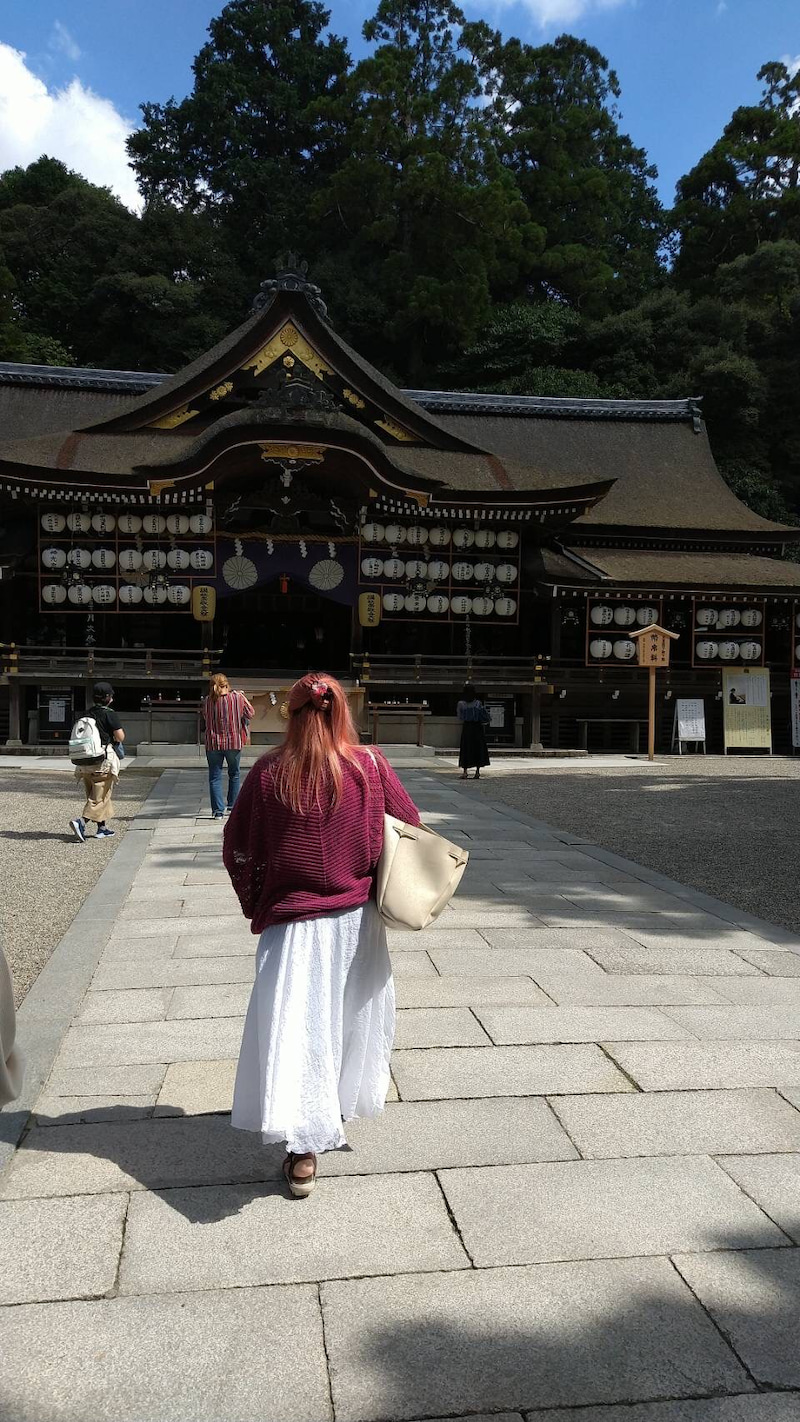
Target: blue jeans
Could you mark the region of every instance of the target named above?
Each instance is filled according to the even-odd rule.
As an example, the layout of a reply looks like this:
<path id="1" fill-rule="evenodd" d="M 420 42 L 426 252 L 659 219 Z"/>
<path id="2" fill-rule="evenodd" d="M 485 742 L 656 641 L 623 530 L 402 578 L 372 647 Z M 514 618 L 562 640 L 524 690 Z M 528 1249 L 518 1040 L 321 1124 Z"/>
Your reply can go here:
<path id="1" fill-rule="evenodd" d="M 212 814 L 222 816 L 226 808 L 222 793 L 222 776 L 223 764 L 227 762 L 228 776 L 227 809 L 233 808 L 240 786 L 240 761 L 241 751 L 237 749 L 228 749 L 224 750 L 207 750 L 206 753 L 209 770 L 209 784 Z"/>

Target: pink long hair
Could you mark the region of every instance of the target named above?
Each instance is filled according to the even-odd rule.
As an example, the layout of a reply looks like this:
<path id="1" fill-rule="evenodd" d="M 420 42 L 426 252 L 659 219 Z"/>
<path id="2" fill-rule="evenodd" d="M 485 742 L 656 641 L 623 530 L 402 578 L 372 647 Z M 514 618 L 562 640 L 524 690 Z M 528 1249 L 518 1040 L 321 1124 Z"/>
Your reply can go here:
<path id="1" fill-rule="evenodd" d="M 344 689 L 336 679 L 321 673 L 309 673 L 292 686 L 289 696 L 289 718 L 285 740 L 275 755 L 277 762 L 275 785 L 279 799 L 296 813 L 305 814 L 313 807 L 321 807 L 326 800 L 334 809 L 341 799 L 343 782 L 343 763 L 348 763 L 364 774 L 357 752 L 360 743 Z"/>

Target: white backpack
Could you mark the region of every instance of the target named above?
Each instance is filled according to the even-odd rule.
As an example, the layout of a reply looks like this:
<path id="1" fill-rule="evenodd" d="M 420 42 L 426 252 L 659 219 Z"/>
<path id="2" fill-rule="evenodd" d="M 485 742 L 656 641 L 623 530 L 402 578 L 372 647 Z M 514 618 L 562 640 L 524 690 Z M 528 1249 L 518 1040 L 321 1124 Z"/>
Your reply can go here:
<path id="1" fill-rule="evenodd" d="M 101 737 L 100 730 L 94 718 L 88 715 L 84 715 L 76 721 L 71 732 L 69 744 L 69 755 L 73 764 L 80 767 L 100 761 L 104 758 L 105 752 Z"/>

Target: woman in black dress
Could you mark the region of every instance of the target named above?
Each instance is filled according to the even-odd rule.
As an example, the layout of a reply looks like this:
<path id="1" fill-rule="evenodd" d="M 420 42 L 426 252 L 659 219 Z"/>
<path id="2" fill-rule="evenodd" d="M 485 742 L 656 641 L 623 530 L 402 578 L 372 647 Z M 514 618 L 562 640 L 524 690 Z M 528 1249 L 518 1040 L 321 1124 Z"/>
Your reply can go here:
<path id="1" fill-rule="evenodd" d="M 457 706 L 457 714 L 462 725 L 459 760 L 459 765 L 462 770 L 462 779 L 467 779 L 469 769 L 474 767 L 475 771 L 474 779 L 480 779 L 480 769 L 491 764 L 486 741 L 485 727 L 490 721 L 490 715 L 477 695 L 475 687 L 469 684 L 465 686 Z"/>

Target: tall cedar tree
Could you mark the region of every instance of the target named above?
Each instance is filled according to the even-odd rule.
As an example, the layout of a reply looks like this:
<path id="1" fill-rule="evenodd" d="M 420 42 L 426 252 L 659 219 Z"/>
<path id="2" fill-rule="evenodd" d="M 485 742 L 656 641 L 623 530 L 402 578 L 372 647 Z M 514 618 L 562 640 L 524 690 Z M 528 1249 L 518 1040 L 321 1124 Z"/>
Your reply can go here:
<path id="1" fill-rule="evenodd" d="M 142 105 L 143 125 L 127 142 L 132 163 L 146 201 L 159 197 L 191 211 L 206 210 L 222 228 L 243 265 L 256 277 L 267 275 L 275 258 L 289 246 L 307 248 L 309 204 L 320 183 L 338 161 L 319 102 L 340 92 L 349 61 L 344 41 L 325 33 L 331 14 L 316 0 L 231 0 L 209 27 L 209 40 L 195 59 L 193 92 L 182 101 Z"/>
<path id="2" fill-rule="evenodd" d="M 475 65 L 456 37 L 465 20 L 452 0 L 380 0 L 376 13 L 364 26 L 364 38 L 376 47 L 350 74 L 342 99 L 327 108 L 339 129 L 348 155 L 332 176 L 316 208 L 331 259 L 319 269 L 343 325 L 365 353 L 412 381 L 423 380 L 443 354 L 471 339 L 488 317 L 494 290 L 517 285 L 541 246 L 542 234 L 531 220 L 510 173 L 503 171 L 493 151 L 480 101 L 480 84 Z"/>
<path id="3" fill-rule="evenodd" d="M 657 174 L 644 153 L 619 129 L 619 81 L 598 49 L 573 36 L 565 35 L 537 48 L 514 38 L 505 40 L 482 23 L 468 26 L 464 36 L 480 68 L 494 144 L 506 171 L 514 177 L 532 219 L 545 233 L 544 247 L 531 275 L 531 290 L 541 296 L 553 295 L 586 312 L 599 316 L 634 302 L 663 278 L 661 251 L 667 236 L 667 220 L 653 184 Z"/>

